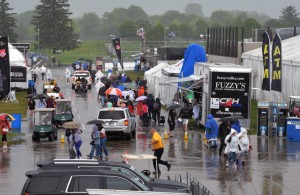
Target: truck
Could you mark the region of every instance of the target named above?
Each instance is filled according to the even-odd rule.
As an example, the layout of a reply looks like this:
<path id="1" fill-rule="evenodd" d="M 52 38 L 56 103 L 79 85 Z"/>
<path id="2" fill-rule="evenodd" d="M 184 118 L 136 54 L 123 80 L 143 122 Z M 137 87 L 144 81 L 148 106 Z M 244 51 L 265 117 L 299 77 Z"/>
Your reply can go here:
<path id="1" fill-rule="evenodd" d="M 206 119 L 208 114 L 212 114 L 216 120 L 224 117 L 233 116 L 237 116 L 241 117 L 240 121 L 242 126 L 249 129 L 250 127 L 250 113 L 251 97 L 252 75 L 252 68 L 245 68 L 240 65 L 234 64 L 221 64 L 199 63 L 195 63 L 194 74 L 202 77 L 202 96 L 199 101 L 202 102 L 201 124 L 205 125 Z"/>

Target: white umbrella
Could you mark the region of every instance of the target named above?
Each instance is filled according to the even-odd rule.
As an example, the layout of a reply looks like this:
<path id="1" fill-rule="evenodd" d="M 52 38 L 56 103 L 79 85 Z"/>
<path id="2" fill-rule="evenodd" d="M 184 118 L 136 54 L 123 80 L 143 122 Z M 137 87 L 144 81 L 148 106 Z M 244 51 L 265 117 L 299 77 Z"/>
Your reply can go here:
<path id="1" fill-rule="evenodd" d="M 148 98 L 147 96 L 139 96 L 139 97 L 134 100 L 136 101 L 142 101 Z"/>

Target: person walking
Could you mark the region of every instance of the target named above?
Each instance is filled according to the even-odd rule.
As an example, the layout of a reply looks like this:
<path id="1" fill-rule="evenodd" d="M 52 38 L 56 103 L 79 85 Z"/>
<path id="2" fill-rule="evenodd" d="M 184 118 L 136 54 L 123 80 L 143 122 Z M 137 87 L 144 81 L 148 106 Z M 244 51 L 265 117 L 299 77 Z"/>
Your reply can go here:
<path id="1" fill-rule="evenodd" d="M 102 108 L 103 108 L 107 107 L 105 105 L 106 95 L 105 91 L 108 89 L 106 85 L 102 86 L 99 90 L 99 93 L 98 93 L 101 99 L 102 104 Z"/>
<path id="2" fill-rule="evenodd" d="M 32 98 L 30 98 L 28 104 L 29 112 L 30 118 L 32 116 L 35 109 L 36 104 L 34 99 Z"/>
<path id="3" fill-rule="evenodd" d="M 225 140 L 226 146 L 227 144 L 225 151 L 228 155 L 228 160 L 226 162 L 226 167 L 229 167 L 230 164 L 233 164 L 233 168 L 236 169 L 237 167 L 236 163 L 237 157 L 237 155 L 239 151 L 239 139 L 237 135 L 237 131 L 232 128 L 230 134 L 226 136 Z"/>
<path id="4" fill-rule="evenodd" d="M 101 122 L 98 126 L 98 128 L 100 135 L 100 139 L 101 155 L 102 153 L 102 148 L 105 155 L 105 159 L 108 160 L 109 156 L 109 155 L 106 145 L 107 139 L 106 135 L 105 128 L 104 128 L 102 123 Z M 102 156 L 101 158 L 103 158 Z"/>
<path id="5" fill-rule="evenodd" d="M 71 159 L 75 159 L 76 157 L 76 153 L 74 149 L 75 141 L 75 129 L 70 129 L 72 130 L 69 130 L 68 142 L 69 152 L 69 158 Z M 66 133 L 67 135 L 67 132 Z"/>
<path id="6" fill-rule="evenodd" d="M 201 121 L 200 114 L 200 105 L 198 99 L 196 99 L 194 104 L 193 107 L 193 116 L 195 123 L 195 129 L 200 127 L 200 119 Z"/>
<path id="7" fill-rule="evenodd" d="M 173 131 L 175 127 L 175 120 L 176 114 L 176 110 L 174 109 L 175 110 L 170 110 L 168 114 L 168 118 L 169 132 L 170 137 L 173 137 L 174 136 Z"/>
<path id="8" fill-rule="evenodd" d="M 82 155 L 80 149 L 80 148 L 82 144 L 82 140 L 81 136 L 82 130 L 80 129 L 75 129 L 74 132 L 75 130 L 74 137 L 75 138 L 74 141 L 76 143 L 74 143 L 76 151 L 76 155 L 78 159 L 81 159 Z"/>
<path id="9" fill-rule="evenodd" d="M 187 132 L 188 128 L 189 117 L 190 118 L 191 118 L 191 114 L 192 115 L 187 103 L 185 103 L 183 108 L 180 111 L 179 118 L 183 119 L 182 120 L 182 123 L 184 127 L 184 131 Z"/>
<path id="10" fill-rule="evenodd" d="M 102 160 L 101 144 L 100 141 L 100 133 L 97 126 L 95 125 L 93 128 L 93 130 L 91 134 L 91 136 L 93 140 L 93 142 L 91 142 L 91 150 L 89 156 L 88 154 L 89 159 L 92 159 L 94 155 L 94 151 L 96 148 L 96 157 L 98 160 Z"/>
<path id="11" fill-rule="evenodd" d="M 226 146 L 225 141 L 226 136 L 230 134 L 231 126 L 230 128 L 230 123 L 227 121 L 223 121 L 219 126 L 219 130 L 218 139 L 220 140 L 219 155 L 220 157 L 222 154 L 223 150 Z"/>
<path id="12" fill-rule="evenodd" d="M 212 114 L 210 114 L 207 116 L 207 120 L 205 126 L 206 132 L 205 130 L 205 135 L 208 142 L 212 139 L 217 139 L 218 137 L 218 132 L 219 128 L 217 123 L 214 119 Z M 218 146 L 216 145 L 212 145 L 209 147 L 213 147 L 215 148 Z"/>
<path id="13" fill-rule="evenodd" d="M 71 73 L 69 69 L 67 67 L 65 71 L 66 84 L 69 85 L 70 85 L 70 81 Z"/>
<path id="14" fill-rule="evenodd" d="M 237 158 L 238 160 L 238 164 L 240 164 L 240 163 L 244 166 L 246 166 L 247 165 L 245 161 L 245 159 L 248 153 L 249 147 L 249 139 L 247 134 L 247 130 L 245 128 L 241 127 L 241 132 L 237 135 L 239 139 L 240 147 L 240 151 Z"/>
<path id="15" fill-rule="evenodd" d="M 153 106 L 155 102 L 155 100 L 152 94 L 149 94 L 148 98 L 147 99 L 148 113 L 149 117 L 149 121 L 151 121 L 153 117 L 152 118 L 153 110 Z"/>
<path id="16" fill-rule="evenodd" d="M 7 134 L 10 129 L 11 131 L 11 128 L 9 122 L 6 120 L 2 121 L 0 121 L 0 128 L 2 136 L 3 148 L 3 150 L 6 150 L 8 148 L 7 143 Z"/>
<path id="17" fill-rule="evenodd" d="M 161 108 L 161 103 L 159 98 L 156 98 L 154 103 L 153 105 L 153 109 L 152 116 L 155 124 L 156 126 L 156 121 L 158 125 L 159 123 Z"/>
<path id="18" fill-rule="evenodd" d="M 161 174 L 160 167 L 159 169 L 159 164 L 163 164 L 163 165 L 167 166 L 168 171 L 170 170 L 171 166 L 171 164 L 166 161 L 161 160 L 162 154 L 163 156 L 164 149 L 164 145 L 161 137 L 159 133 L 153 128 L 150 130 L 152 137 L 151 144 L 148 145 L 151 146 L 152 146 L 154 152 L 154 156 L 158 157 L 157 158 L 157 168 L 156 165 L 156 161 L 154 158 L 153 163 L 154 169 L 156 175 L 156 169 L 158 172 L 158 174 Z"/>
<path id="19" fill-rule="evenodd" d="M 42 67 L 41 66 L 40 70 L 42 77 L 43 82 L 44 81 L 44 77 L 46 74 L 47 69 L 46 68 L 43 64 Z"/>
<path id="20" fill-rule="evenodd" d="M 40 98 L 38 104 L 38 108 L 46 108 L 46 104 L 47 105 L 44 99 L 42 98 Z"/>

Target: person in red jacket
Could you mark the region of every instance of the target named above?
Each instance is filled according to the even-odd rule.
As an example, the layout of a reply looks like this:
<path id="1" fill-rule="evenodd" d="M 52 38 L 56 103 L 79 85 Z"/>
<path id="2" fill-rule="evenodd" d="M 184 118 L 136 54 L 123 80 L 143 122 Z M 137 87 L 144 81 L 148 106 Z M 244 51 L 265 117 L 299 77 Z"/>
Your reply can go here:
<path id="1" fill-rule="evenodd" d="M 3 150 L 7 149 L 8 148 L 7 145 L 7 137 L 6 135 L 9 129 L 10 130 L 11 128 L 9 123 L 6 119 L 5 121 L 0 121 L 0 129 L 2 134 Z"/>

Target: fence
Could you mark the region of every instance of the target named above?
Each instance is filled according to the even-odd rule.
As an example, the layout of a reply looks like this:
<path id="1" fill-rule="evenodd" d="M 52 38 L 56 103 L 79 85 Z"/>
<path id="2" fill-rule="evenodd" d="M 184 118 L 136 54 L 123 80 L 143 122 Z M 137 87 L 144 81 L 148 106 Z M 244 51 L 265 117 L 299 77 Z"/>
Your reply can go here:
<path id="1" fill-rule="evenodd" d="M 197 180 L 194 178 L 188 173 L 186 173 L 186 177 L 187 185 L 189 186 L 192 193 L 192 195 L 213 195 L 213 193 L 211 192 L 203 185 Z M 181 175 L 175 175 L 175 181 L 183 183 L 183 179 L 182 179 Z"/>

